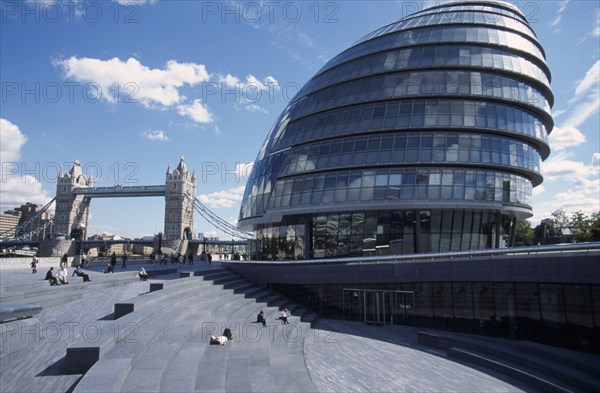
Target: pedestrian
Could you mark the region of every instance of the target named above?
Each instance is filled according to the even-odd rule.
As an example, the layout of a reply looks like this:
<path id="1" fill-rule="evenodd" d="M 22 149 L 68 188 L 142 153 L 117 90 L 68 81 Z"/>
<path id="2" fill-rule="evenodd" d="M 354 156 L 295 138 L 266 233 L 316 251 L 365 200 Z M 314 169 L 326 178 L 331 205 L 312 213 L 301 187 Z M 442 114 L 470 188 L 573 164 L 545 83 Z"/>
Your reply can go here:
<path id="1" fill-rule="evenodd" d="M 65 266 L 68 262 L 68 256 L 66 252 L 65 255 L 64 253 L 61 259 L 61 265 L 64 264 Z"/>
<path id="2" fill-rule="evenodd" d="M 33 274 L 37 273 L 37 266 L 38 260 L 36 256 L 33 256 L 32 259 L 31 263 L 32 273 Z"/>
<path id="3" fill-rule="evenodd" d="M 210 252 L 207 255 L 207 257 L 209 265 L 213 264 L 212 263 L 212 256 Z"/>
<path id="4" fill-rule="evenodd" d="M 124 253 L 122 257 L 122 265 L 121 267 L 122 269 L 126 269 L 127 268 L 126 264 L 128 257 L 126 253 Z"/>
<path id="5" fill-rule="evenodd" d="M 190 252 L 188 256 L 189 265 L 193 265 L 193 262 L 194 256 L 192 252 Z"/>
<path id="6" fill-rule="evenodd" d="M 117 259 L 116 254 L 114 251 L 111 256 L 111 259 L 110 264 L 112 268 L 112 271 L 114 271 L 114 267 L 115 269 Z"/>

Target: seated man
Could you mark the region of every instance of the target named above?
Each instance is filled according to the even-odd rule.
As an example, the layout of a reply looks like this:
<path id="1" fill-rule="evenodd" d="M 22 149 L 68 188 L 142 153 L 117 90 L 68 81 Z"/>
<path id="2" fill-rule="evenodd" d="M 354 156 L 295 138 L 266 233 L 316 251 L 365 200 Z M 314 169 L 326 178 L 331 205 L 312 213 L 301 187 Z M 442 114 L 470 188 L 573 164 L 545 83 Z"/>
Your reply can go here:
<path id="1" fill-rule="evenodd" d="M 262 323 L 263 326 L 266 326 L 266 318 L 264 316 L 264 311 L 261 310 L 259 314 L 257 316 L 257 323 Z"/>
<path id="2" fill-rule="evenodd" d="M 46 274 L 45 279 L 49 281 L 51 286 L 56 285 L 58 285 L 58 282 L 56 277 L 54 274 L 53 267 L 50 267 L 50 269 Z"/>
<path id="3" fill-rule="evenodd" d="M 139 279 L 142 281 L 147 281 L 148 273 L 146 272 L 144 267 L 141 267 L 138 273 Z"/>
<path id="4" fill-rule="evenodd" d="M 109 263 L 108 262 L 107 267 L 107 268 L 102 272 L 106 274 L 109 273 L 113 273 L 113 268 L 111 264 Z"/>
<path id="5" fill-rule="evenodd" d="M 79 264 L 74 271 L 72 276 L 75 275 L 79 276 L 77 277 L 82 277 L 84 282 L 87 282 L 91 281 L 88 274 L 84 273 L 81 268 Z"/>
<path id="6" fill-rule="evenodd" d="M 61 284 L 69 284 L 68 279 L 67 281 L 68 275 L 68 271 L 66 265 L 62 265 L 60 270 L 59 271 L 58 276 L 58 280 L 59 280 Z"/>
<path id="7" fill-rule="evenodd" d="M 279 316 L 279 318 L 282 322 L 282 324 L 289 324 L 288 320 L 288 316 L 285 310 L 288 310 L 286 309 L 280 311 Z"/>

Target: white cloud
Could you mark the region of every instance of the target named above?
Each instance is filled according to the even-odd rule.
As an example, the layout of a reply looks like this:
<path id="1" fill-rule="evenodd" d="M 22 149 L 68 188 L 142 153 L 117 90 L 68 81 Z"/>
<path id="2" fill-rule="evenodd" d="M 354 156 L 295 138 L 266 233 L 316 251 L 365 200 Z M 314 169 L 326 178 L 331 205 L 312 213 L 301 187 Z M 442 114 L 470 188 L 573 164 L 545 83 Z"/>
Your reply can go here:
<path id="1" fill-rule="evenodd" d="M 546 191 L 543 185 L 539 185 L 533 189 L 533 195 L 536 196 L 542 194 Z"/>
<path id="2" fill-rule="evenodd" d="M 216 124 L 214 127 L 214 131 L 215 135 L 221 135 L 221 131 L 219 127 Z"/>
<path id="3" fill-rule="evenodd" d="M 594 14 L 593 31 L 589 32 L 586 38 L 590 37 L 594 39 L 600 37 L 600 8 L 597 8 L 595 16 Z"/>
<path id="4" fill-rule="evenodd" d="M 187 116 L 195 122 L 199 123 L 204 124 L 210 123 L 214 121 L 214 116 L 202 103 L 200 99 L 195 99 L 192 104 L 186 105 L 179 105 L 177 108 L 179 115 L 183 116 Z"/>
<path id="5" fill-rule="evenodd" d="M 245 109 L 251 112 L 268 114 L 269 112 L 264 108 L 258 105 L 254 104 L 249 104 L 245 106 Z"/>
<path id="6" fill-rule="evenodd" d="M 240 83 L 240 79 L 237 77 L 230 74 L 225 75 L 227 76 L 219 75 L 218 80 L 219 83 L 224 84 L 228 87 L 235 87 Z"/>
<path id="7" fill-rule="evenodd" d="M 101 98 L 109 102 L 117 102 L 116 98 L 133 102 L 138 102 L 147 107 L 157 105 L 166 107 L 178 104 L 184 101 L 185 97 L 180 94 L 179 89 L 186 84 L 192 86 L 209 80 L 209 76 L 204 65 L 192 63 L 179 63 L 174 60 L 168 61 L 163 69 L 153 69 L 140 63 L 136 58 L 130 58 L 125 61 L 115 58 L 106 60 L 73 56 L 67 59 L 55 59 L 52 64 L 61 68 L 66 78 L 83 83 L 96 84 L 101 93 Z M 119 96 L 115 97 L 115 86 L 119 92 Z"/>
<path id="8" fill-rule="evenodd" d="M 204 194 L 199 195 L 198 197 L 201 202 L 209 207 L 214 208 L 227 208 L 236 206 L 242 199 L 245 188 L 245 186 L 239 186 L 231 189 L 215 192 L 206 195 Z"/>
<path id="9" fill-rule="evenodd" d="M 582 162 L 567 160 L 549 160 L 549 161 L 542 163 L 543 173 L 548 180 L 555 180 L 556 178 L 563 177 L 569 178 L 574 180 L 581 177 L 586 178 L 594 174 L 595 170 L 593 166 L 586 165 Z"/>
<path id="10" fill-rule="evenodd" d="M 554 33 L 558 32 L 561 30 L 560 23 L 562 20 L 562 15 L 570 1 L 571 0 L 564 0 L 559 4 L 559 8 L 557 12 L 557 14 L 554 20 L 550 23 L 550 27 L 551 27 L 555 28 Z"/>
<path id="11" fill-rule="evenodd" d="M 254 162 L 250 162 L 248 163 L 236 163 L 235 170 L 236 174 L 246 181 L 248 180 L 251 172 L 254 165 Z"/>
<path id="12" fill-rule="evenodd" d="M 585 75 L 577 84 L 574 97 L 570 101 L 569 99 L 569 103 L 573 102 L 580 98 L 583 94 L 588 92 L 591 88 L 597 88 L 600 80 L 600 60 L 598 60 L 586 73 Z"/>
<path id="13" fill-rule="evenodd" d="M 21 165 L 17 162 L 21 156 L 21 150 L 27 141 L 27 136 L 22 133 L 18 126 L 6 119 L 0 118 L 0 159 L 3 164 L 0 173 L 1 178 L 0 191 L 0 210 L 5 210 L 20 206 L 22 204 L 29 202 L 45 205 L 51 198 L 42 188 L 41 182 L 33 176 L 21 174 L 20 171 Z M 4 171 L 10 168 L 10 171 Z"/>
<path id="14" fill-rule="evenodd" d="M 22 146 L 27 142 L 27 138 L 15 124 L 3 118 L 0 118 L 0 160 L 5 163 L 17 161 L 20 157 L 20 151 Z"/>
<path id="15" fill-rule="evenodd" d="M 148 139 L 152 141 L 168 141 L 170 140 L 164 131 L 160 130 L 155 130 L 153 131 L 144 131 L 143 136 Z"/>
<path id="16" fill-rule="evenodd" d="M 42 188 L 42 183 L 38 181 L 35 177 L 28 175 L 15 175 L 4 178 L 3 179 L 0 195 L 0 208 L 2 211 L 14 208 L 28 202 L 44 205 L 52 199 Z"/>
<path id="17" fill-rule="evenodd" d="M 578 127 L 587 121 L 590 117 L 598 112 L 600 108 L 600 59 L 587 71 L 585 76 L 577 84 L 575 91 L 575 95 L 569 104 L 576 105 L 570 113 L 568 117 L 563 123 L 568 126 Z"/>
<path id="18" fill-rule="evenodd" d="M 552 148 L 552 150 L 559 151 L 569 147 L 580 145 L 586 141 L 586 137 L 581 131 L 574 127 L 570 126 L 563 127 L 555 127 L 549 137 L 550 144 Z"/>
<path id="19" fill-rule="evenodd" d="M 565 118 L 560 125 L 555 127 L 549 138 L 553 150 L 561 150 L 570 147 L 580 145 L 586 141 L 586 137 L 578 128 L 588 120 L 592 116 L 598 112 L 600 108 L 600 60 L 598 60 L 588 69 L 583 78 L 577 81 L 574 87 L 574 95 L 568 102 L 570 107 L 566 110 L 559 111 L 561 114 L 566 113 Z"/>
<path id="20" fill-rule="evenodd" d="M 543 173 L 546 180 L 544 185 L 551 186 L 558 183 L 561 191 L 548 200 L 544 202 L 534 204 L 534 216 L 531 222 L 538 222 L 549 217 L 552 212 L 558 209 L 563 209 L 569 214 L 575 211 L 580 210 L 589 215 L 600 210 L 600 153 L 593 153 L 589 165 L 578 161 L 568 160 L 566 152 L 560 152 L 542 165 Z M 543 194 L 545 190 L 538 187 L 534 189 L 534 195 L 539 196 Z"/>

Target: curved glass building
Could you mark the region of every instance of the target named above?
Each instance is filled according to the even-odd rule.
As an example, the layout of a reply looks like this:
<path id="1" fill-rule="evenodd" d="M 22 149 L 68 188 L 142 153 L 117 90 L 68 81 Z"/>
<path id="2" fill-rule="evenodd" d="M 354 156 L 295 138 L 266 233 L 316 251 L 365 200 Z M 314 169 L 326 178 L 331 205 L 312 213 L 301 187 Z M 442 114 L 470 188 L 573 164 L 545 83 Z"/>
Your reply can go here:
<path id="1" fill-rule="evenodd" d="M 550 111 L 553 99 L 544 51 L 523 14 L 510 3 L 485 1 L 461 1 L 428 8 L 374 31 L 328 62 L 299 92 L 277 120 L 259 152 L 242 201 L 238 227 L 256 231 L 260 244 L 259 259 L 294 259 L 416 253 L 505 247 L 512 244 L 516 219 L 531 217 L 532 188 L 541 184 L 540 162 L 549 156 L 548 134 L 554 126 Z"/>

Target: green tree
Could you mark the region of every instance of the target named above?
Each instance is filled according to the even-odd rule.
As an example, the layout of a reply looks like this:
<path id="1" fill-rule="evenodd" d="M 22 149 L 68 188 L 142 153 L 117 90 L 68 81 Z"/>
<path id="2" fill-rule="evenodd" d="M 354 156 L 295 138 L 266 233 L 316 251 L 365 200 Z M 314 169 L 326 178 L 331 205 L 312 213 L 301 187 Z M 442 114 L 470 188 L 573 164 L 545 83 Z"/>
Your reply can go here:
<path id="1" fill-rule="evenodd" d="M 515 241 L 517 246 L 528 246 L 533 244 L 534 235 L 534 231 L 529 221 L 523 219 L 521 220 L 517 220 L 516 224 L 515 233 Z"/>
<path id="2" fill-rule="evenodd" d="M 577 241 L 582 242 L 590 241 L 591 237 L 591 226 L 592 222 L 590 218 L 580 210 L 574 213 L 573 213 L 569 221 L 569 226 L 572 232 L 574 237 Z"/>
<path id="3" fill-rule="evenodd" d="M 563 235 L 565 230 L 570 226 L 570 221 L 566 214 L 564 210 L 558 209 L 551 213 L 553 225 L 558 235 Z"/>
<path id="4" fill-rule="evenodd" d="M 593 213 L 591 218 L 590 229 L 591 240 L 594 241 L 600 241 L 600 210 L 599 212 Z"/>

